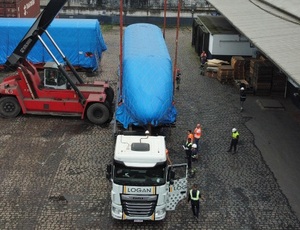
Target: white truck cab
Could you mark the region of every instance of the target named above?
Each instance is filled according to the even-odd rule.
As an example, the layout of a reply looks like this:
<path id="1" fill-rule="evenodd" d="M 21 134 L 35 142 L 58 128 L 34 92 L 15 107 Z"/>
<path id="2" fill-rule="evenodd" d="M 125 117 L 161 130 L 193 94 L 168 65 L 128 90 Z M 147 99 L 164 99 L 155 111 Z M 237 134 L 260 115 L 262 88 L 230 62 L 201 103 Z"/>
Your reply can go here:
<path id="1" fill-rule="evenodd" d="M 107 178 L 112 181 L 111 201 L 111 213 L 113 218 L 121 220 L 132 220 L 136 222 L 141 222 L 145 220 L 150 220 L 155 221 L 164 219 L 166 215 L 166 211 L 175 210 L 176 206 L 180 200 L 186 198 L 187 194 L 187 164 L 167 165 L 165 136 L 150 136 L 118 135 L 116 140 L 113 164 L 107 166 Z"/>

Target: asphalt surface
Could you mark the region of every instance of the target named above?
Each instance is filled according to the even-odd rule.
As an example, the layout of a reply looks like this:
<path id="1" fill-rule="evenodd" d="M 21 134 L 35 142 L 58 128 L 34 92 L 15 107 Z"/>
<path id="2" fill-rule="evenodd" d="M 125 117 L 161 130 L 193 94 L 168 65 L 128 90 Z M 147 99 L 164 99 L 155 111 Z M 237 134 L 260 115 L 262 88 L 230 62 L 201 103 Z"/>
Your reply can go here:
<path id="1" fill-rule="evenodd" d="M 111 163 L 114 148 L 113 123 L 103 128 L 75 118 L 42 116 L 20 116 L 14 119 L 0 119 L 0 201 L 0 229 L 170 229 L 259 229 L 300 229 L 299 214 L 299 166 L 299 110 L 294 107 L 289 99 L 271 98 L 281 103 L 285 109 L 263 109 L 259 102 L 267 98 L 248 94 L 244 112 L 240 112 L 238 89 L 232 85 L 221 84 L 217 79 L 200 75 L 199 66 L 199 58 L 191 45 L 191 28 L 182 28 L 179 33 L 178 50 L 178 66 L 183 74 L 180 89 L 175 92 L 176 107 L 178 111 L 177 127 L 165 131 L 168 146 L 173 163 L 185 162 L 184 154 L 181 145 L 186 137 L 186 130 L 194 128 L 197 123 L 201 123 L 203 128 L 203 136 L 201 140 L 200 160 L 192 166 L 197 170 L 195 177 L 189 179 L 189 187 L 194 183 L 198 184 L 205 198 L 201 205 L 199 221 L 192 217 L 190 207 L 186 201 L 181 202 L 175 211 L 168 213 L 165 220 L 158 222 L 133 223 L 113 220 L 110 214 L 110 184 L 105 177 L 106 164 Z M 118 27 L 103 33 L 108 48 L 103 57 L 99 79 L 107 79 L 115 89 L 117 82 L 119 32 Z M 240 133 L 240 140 L 237 154 L 233 155 L 227 152 L 230 142 L 231 130 L 234 126 Z M 175 29 L 167 29 L 166 40 L 173 59 L 175 51 Z M 84 78 L 90 81 L 98 76 Z"/>

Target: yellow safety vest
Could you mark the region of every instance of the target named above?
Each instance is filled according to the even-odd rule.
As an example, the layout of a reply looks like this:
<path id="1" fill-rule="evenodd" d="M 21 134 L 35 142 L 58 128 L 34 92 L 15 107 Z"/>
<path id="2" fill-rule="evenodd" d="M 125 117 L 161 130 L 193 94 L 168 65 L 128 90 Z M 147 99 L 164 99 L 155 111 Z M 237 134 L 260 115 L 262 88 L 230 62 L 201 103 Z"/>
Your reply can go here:
<path id="1" fill-rule="evenodd" d="M 199 200 L 200 196 L 200 192 L 201 191 L 197 190 L 196 197 L 193 197 L 192 193 L 193 195 L 193 188 L 192 190 L 191 188 L 190 193 L 191 200 L 195 201 Z"/>
<path id="2" fill-rule="evenodd" d="M 238 139 L 236 138 L 240 135 L 239 134 L 236 130 L 236 132 L 232 133 L 232 138 L 234 139 Z"/>
<path id="3" fill-rule="evenodd" d="M 192 143 L 190 142 L 186 142 L 186 146 L 184 147 L 188 148 L 192 146 Z"/>

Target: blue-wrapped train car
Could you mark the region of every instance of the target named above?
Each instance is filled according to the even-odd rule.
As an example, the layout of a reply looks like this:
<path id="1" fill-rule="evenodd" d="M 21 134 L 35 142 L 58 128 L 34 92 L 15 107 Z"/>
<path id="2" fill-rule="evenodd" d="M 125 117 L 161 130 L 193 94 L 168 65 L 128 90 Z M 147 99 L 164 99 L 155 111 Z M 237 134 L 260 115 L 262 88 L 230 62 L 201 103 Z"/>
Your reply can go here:
<path id="1" fill-rule="evenodd" d="M 122 86 L 121 95 L 119 95 L 119 104 L 116 111 L 116 120 L 123 125 L 126 130 L 130 125 L 139 126 L 146 126 L 150 125 L 154 127 L 172 124 L 176 121 L 177 112 L 174 106 L 173 99 L 173 89 L 172 62 L 164 39 L 160 28 L 154 25 L 145 23 L 137 23 L 129 26 L 125 29 L 123 41 L 123 63 Z"/>
<path id="2" fill-rule="evenodd" d="M 107 48 L 101 32 L 101 28 L 98 20 L 94 19 L 54 19 L 48 29 L 49 34 L 51 35 L 62 51 L 66 55 L 73 66 L 77 68 L 81 68 L 87 70 L 96 71 L 101 60 L 102 54 Z M 19 42 L 34 22 L 35 18 L 0 18 L 0 31 L 1 29 L 0 38 L 1 41 L 0 46 L 0 65 L 4 65 L 8 57 L 13 51 Z M 28 60 L 34 64 L 39 65 L 53 60 L 39 41 L 37 43 L 28 56 Z M 44 38 L 51 51 L 53 46 L 50 42 L 45 34 L 41 37 Z M 63 63 L 61 56 L 57 52 L 53 52 L 59 61 Z"/>

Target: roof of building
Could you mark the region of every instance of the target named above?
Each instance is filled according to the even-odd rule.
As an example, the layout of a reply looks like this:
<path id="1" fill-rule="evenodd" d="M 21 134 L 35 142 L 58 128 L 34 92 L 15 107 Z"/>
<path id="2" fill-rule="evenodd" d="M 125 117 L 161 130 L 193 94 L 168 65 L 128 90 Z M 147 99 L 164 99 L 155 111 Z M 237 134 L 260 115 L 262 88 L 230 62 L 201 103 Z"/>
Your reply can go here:
<path id="1" fill-rule="evenodd" d="M 242 34 L 249 38 L 254 45 L 268 58 L 286 74 L 290 81 L 300 86 L 300 69 L 299 65 L 300 49 L 299 43 L 300 33 L 300 20 L 299 16 L 300 8 L 299 0 L 291 0 L 289 1 L 277 0 L 213 0 L 208 0 L 210 4 L 211 4 Z"/>
<path id="2" fill-rule="evenodd" d="M 260 0 L 263 2 L 267 4 L 269 4 L 281 10 L 282 11 L 300 19 L 299 16 L 300 7 L 299 0 L 288 0 L 290 1 L 282 0 Z"/>
<path id="3" fill-rule="evenodd" d="M 197 22 L 205 27 L 205 31 L 213 35 L 216 34 L 239 34 L 239 33 L 233 25 L 228 22 L 225 17 L 221 16 L 215 17 L 217 16 L 201 15 L 196 19 Z"/>

